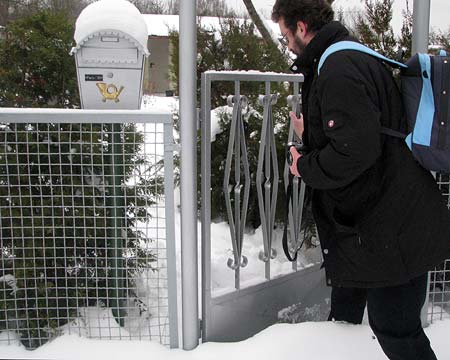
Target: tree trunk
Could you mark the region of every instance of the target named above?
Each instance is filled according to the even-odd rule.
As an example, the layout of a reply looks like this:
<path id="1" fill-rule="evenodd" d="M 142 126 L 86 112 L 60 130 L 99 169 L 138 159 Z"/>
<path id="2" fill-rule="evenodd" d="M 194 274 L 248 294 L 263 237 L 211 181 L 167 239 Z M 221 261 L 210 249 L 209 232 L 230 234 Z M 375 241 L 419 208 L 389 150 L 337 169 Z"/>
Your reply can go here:
<path id="1" fill-rule="evenodd" d="M 248 12 L 251 19 L 260 33 L 263 38 L 268 44 L 272 43 L 273 44 L 279 49 L 279 45 L 271 35 L 269 31 L 264 24 L 258 13 L 255 8 L 252 2 L 252 0 L 243 0 L 243 2 Z"/>

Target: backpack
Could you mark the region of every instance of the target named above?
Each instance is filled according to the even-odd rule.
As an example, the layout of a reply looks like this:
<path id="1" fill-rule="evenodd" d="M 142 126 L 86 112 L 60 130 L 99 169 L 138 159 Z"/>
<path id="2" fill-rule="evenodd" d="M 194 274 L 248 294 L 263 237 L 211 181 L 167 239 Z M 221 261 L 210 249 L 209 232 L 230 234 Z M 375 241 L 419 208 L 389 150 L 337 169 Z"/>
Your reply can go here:
<path id="1" fill-rule="evenodd" d="M 361 44 L 351 41 L 340 41 L 327 48 L 321 57 L 318 66 L 318 75 L 328 56 L 338 51 L 347 50 L 360 51 L 382 60 L 390 65 L 401 69 L 401 91 L 409 130 L 409 134 L 403 134 L 397 131 L 383 127 L 381 132 L 390 136 L 404 138 L 414 157 L 423 167 L 429 170 L 446 173 L 450 173 L 450 58 L 443 50 L 439 55 L 417 54 L 412 57 L 404 64 L 388 58 Z"/>

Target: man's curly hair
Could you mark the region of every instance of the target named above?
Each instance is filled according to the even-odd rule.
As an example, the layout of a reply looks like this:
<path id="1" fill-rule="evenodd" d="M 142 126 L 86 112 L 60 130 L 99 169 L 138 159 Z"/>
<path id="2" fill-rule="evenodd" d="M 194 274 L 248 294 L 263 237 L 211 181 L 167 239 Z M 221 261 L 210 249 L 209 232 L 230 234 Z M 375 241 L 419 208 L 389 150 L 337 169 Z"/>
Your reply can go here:
<path id="1" fill-rule="evenodd" d="M 317 32 L 325 25 L 333 20 L 334 13 L 329 0 L 277 0 L 272 10 L 272 20 L 277 23 L 283 18 L 286 27 L 293 32 L 295 32 L 297 28 L 297 22 L 302 21 L 307 24 L 308 31 Z"/>

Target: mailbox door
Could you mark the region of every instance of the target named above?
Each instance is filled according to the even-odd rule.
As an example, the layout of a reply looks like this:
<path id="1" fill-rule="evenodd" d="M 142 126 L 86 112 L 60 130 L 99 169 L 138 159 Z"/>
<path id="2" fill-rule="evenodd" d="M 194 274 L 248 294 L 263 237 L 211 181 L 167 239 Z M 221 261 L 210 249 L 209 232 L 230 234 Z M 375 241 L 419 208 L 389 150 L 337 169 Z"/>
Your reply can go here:
<path id="1" fill-rule="evenodd" d="M 139 109 L 142 95 L 142 90 L 143 69 L 104 68 L 78 68 L 78 77 L 83 109 Z"/>

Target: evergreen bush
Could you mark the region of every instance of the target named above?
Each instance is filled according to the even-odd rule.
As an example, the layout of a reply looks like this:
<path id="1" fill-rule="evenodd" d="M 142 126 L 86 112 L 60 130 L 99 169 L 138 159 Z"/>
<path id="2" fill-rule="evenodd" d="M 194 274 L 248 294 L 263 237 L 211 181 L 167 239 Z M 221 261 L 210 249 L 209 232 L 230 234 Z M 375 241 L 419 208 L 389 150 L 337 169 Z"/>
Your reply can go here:
<path id="1" fill-rule="evenodd" d="M 85 306 L 102 305 L 118 309 L 128 296 L 137 296 L 133 293 L 136 277 L 145 270 L 151 269 L 156 257 L 147 247 L 151 239 L 137 227 L 138 222 L 144 223 L 150 219 L 149 207 L 156 203 L 163 190 L 163 179 L 159 176 L 162 163 L 151 166 L 147 157 L 143 152 L 144 135 L 135 124 L 118 125 L 119 135 L 114 135 L 123 153 L 120 218 L 122 222 L 122 237 L 118 241 L 111 231 L 114 227 L 112 196 L 112 131 L 117 129 L 117 125 L 99 124 L 17 124 L 0 124 L 0 331 L 15 330 L 20 334 L 23 344 L 29 349 L 36 348 L 55 335 L 60 327 L 78 315 L 78 309 Z M 0 41 L 0 106 L 25 107 L 51 107 L 72 108 L 79 106 L 75 62 L 69 54 L 74 31 L 73 23 L 64 14 L 42 11 L 9 24 L 6 38 Z M 121 324 L 126 313 L 115 311 L 116 320 Z"/>

